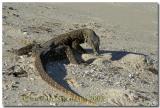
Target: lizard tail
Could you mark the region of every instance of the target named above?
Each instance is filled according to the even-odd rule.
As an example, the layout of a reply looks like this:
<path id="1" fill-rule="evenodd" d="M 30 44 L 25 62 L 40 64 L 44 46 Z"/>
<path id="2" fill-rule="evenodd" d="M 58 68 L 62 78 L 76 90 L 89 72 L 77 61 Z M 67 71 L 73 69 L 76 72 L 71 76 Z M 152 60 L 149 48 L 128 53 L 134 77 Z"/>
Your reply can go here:
<path id="1" fill-rule="evenodd" d="M 37 69 L 37 70 L 39 73 L 42 79 L 45 81 L 51 86 L 58 90 L 67 95 L 72 99 L 77 101 L 83 104 L 85 104 L 94 106 L 97 105 L 93 102 L 83 97 L 76 94 L 71 91 L 68 90 L 59 84 L 50 77 L 44 69 L 43 65 L 44 67 L 43 63 L 47 62 L 42 60 L 44 59 L 41 59 L 41 53 L 39 53 L 34 56 L 36 56 L 35 59 L 36 57 L 35 62 L 35 66 Z"/>

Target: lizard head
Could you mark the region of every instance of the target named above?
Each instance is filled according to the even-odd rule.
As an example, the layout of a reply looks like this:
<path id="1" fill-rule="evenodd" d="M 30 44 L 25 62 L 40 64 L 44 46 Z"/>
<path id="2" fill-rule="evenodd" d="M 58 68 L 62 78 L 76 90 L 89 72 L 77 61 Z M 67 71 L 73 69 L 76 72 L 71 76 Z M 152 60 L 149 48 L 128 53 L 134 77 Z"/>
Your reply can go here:
<path id="1" fill-rule="evenodd" d="M 99 50 L 100 40 L 98 36 L 94 31 L 90 29 L 86 29 L 86 31 L 84 33 L 84 37 L 87 44 L 90 45 L 90 48 L 91 46 L 95 55 L 99 55 Z"/>

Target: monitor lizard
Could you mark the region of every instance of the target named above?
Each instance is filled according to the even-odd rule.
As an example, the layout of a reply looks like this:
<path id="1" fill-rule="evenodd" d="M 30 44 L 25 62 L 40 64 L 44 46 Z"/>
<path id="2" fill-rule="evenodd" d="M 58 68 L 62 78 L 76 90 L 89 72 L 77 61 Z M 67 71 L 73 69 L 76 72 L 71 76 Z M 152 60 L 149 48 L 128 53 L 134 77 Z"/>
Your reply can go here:
<path id="1" fill-rule="evenodd" d="M 70 63 L 75 64 L 79 64 L 73 52 L 73 50 L 76 50 L 78 52 L 83 53 L 87 52 L 80 46 L 81 43 L 85 43 L 85 42 L 90 45 L 96 55 L 100 54 L 99 53 L 99 48 L 100 42 L 99 38 L 96 33 L 92 30 L 87 28 L 83 29 L 81 29 L 70 31 L 72 32 L 65 33 L 53 38 L 50 40 L 41 45 L 40 44 L 36 44 L 35 42 L 31 44 L 14 51 L 16 54 L 21 55 L 27 54 L 32 51 L 34 52 L 35 60 L 35 66 L 39 73 L 42 79 L 45 81 L 54 88 L 60 91 L 68 96 L 74 100 L 75 100 L 81 103 L 91 105 L 95 105 L 95 102 L 93 102 L 68 90 L 59 84 L 47 74 L 45 67 L 47 60 L 49 56 L 45 57 L 46 54 L 53 54 L 54 56 L 52 56 L 52 57 L 56 56 L 54 54 L 59 53 L 57 54 L 66 55 Z M 57 52 L 57 49 L 61 49 L 59 50 Z"/>

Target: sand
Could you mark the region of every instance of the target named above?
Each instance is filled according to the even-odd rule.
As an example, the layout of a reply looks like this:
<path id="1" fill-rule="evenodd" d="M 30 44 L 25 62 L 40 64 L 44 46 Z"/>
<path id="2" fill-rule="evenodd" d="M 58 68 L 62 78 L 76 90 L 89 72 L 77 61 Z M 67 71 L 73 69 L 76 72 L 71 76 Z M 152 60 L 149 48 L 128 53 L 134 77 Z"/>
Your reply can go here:
<path id="1" fill-rule="evenodd" d="M 52 61 L 47 64 L 47 72 L 51 75 L 63 82 L 63 85 L 66 85 L 77 93 L 96 102 L 98 106 L 158 106 L 158 4 L 154 3 L 3 3 L 3 31 L 3 43 L 3 105 L 6 106 L 79 106 L 86 105 L 74 101 L 63 95 L 58 91 L 55 90 L 42 80 L 39 75 L 34 66 L 34 61 L 33 57 L 23 56 L 18 57 L 12 53 L 8 52 L 8 50 L 20 48 L 30 43 L 34 40 L 40 43 L 42 43 L 60 34 L 73 30 L 83 28 L 91 28 L 97 33 L 100 38 L 100 48 L 101 56 L 95 56 L 88 50 L 90 53 L 81 55 L 82 57 L 88 64 L 87 66 L 83 65 L 74 66 L 76 65 L 65 64 L 65 60 L 59 61 Z M 83 44 L 83 48 L 91 48 L 87 45 Z"/>

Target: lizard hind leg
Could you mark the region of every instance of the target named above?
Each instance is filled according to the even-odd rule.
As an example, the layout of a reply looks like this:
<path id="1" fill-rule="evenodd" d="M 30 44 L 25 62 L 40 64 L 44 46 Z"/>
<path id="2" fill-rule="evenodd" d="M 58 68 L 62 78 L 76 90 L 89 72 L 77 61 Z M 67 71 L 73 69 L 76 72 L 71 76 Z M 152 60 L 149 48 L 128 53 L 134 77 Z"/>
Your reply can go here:
<path id="1" fill-rule="evenodd" d="M 70 46 L 66 46 L 65 51 L 65 53 L 70 63 L 75 64 L 79 64 L 73 52 L 73 50 Z"/>

